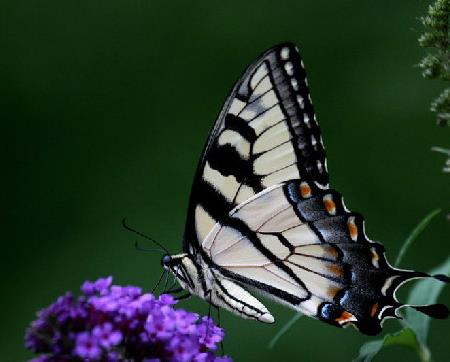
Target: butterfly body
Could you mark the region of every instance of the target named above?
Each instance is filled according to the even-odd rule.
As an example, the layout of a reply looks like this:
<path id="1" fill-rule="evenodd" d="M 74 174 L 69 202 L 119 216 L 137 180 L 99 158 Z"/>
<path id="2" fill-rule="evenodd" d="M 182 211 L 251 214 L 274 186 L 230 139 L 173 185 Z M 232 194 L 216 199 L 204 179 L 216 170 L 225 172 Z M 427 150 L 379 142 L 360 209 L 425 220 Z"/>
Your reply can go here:
<path id="1" fill-rule="evenodd" d="M 210 134 L 198 166 L 190 199 L 182 254 L 163 258 L 163 266 L 175 275 L 182 288 L 216 306 L 224 308 L 242 317 L 270 323 L 275 320 L 267 309 L 252 293 L 256 292 L 268 296 L 300 312 L 338 327 L 353 325 L 363 333 L 372 335 L 380 332 L 383 320 L 397 316 L 397 309 L 404 306 L 395 298 L 395 291 L 403 283 L 411 279 L 429 276 L 423 273 L 397 269 L 390 266 L 385 257 L 383 246 L 367 238 L 364 231 L 364 217 L 347 209 L 340 194 L 329 188 L 327 166 L 322 139 L 313 108 L 302 60 L 296 47 L 289 42 L 270 49 L 260 56 L 244 73 L 234 87 Z"/>

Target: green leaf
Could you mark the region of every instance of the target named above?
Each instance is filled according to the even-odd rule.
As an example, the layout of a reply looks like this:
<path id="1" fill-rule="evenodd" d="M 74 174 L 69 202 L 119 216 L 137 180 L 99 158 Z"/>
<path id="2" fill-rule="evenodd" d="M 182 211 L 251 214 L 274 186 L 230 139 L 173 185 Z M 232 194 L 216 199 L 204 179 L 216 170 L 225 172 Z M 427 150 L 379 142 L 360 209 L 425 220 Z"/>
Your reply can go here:
<path id="1" fill-rule="evenodd" d="M 268 348 L 272 349 L 281 337 L 296 323 L 299 318 L 303 316 L 303 314 L 299 312 L 298 312 L 285 324 L 282 327 L 275 335 L 269 343 Z"/>
<path id="2" fill-rule="evenodd" d="M 405 254 L 412 244 L 427 226 L 435 216 L 436 216 L 442 211 L 439 209 L 435 209 L 426 216 L 422 220 L 413 230 L 404 243 L 399 252 L 396 260 L 394 266 L 398 267 Z"/>
<path id="3" fill-rule="evenodd" d="M 410 293 L 406 304 L 415 305 L 427 305 L 436 303 L 439 295 L 446 284 L 431 278 L 428 278 L 418 281 Z M 411 308 L 406 310 L 405 317 L 405 324 L 412 329 L 416 333 L 417 337 L 421 343 L 426 344 L 430 322 L 430 317 L 416 311 Z M 432 275 L 437 274 L 443 274 L 447 275 L 450 274 L 450 257 L 443 263 L 428 273 Z"/>
<path id="4" fill-rule="evenodd" d="M 353 362 L 368 362 L 372 361 L 375 356 L 380 352 L 382 348 L 390 346 L 397 345 L 409 348 L 417 352 L 421 358 L 422 361 L 429 361 L 429 353 L 427 349 L 423 349 L 423 347 L 418 341 L 414 332 L 409 328 L 405 328 L 400 331 L 396 333 L 392 334 L 388 334 L 382 339 L 371 341 L 364 344 L 361 346 L 358 357 L 353 360 Z"/>

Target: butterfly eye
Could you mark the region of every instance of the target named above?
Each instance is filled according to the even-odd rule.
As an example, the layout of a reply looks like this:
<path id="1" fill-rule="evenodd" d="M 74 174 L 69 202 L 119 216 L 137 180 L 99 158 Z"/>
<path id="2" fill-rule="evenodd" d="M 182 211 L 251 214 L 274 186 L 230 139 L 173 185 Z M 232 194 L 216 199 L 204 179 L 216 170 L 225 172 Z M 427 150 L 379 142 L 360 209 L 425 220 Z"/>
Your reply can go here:
<path id="1" fill-rule="evenodd" d="M 162 267 L 163 266 L 169 266 L 172 261 L 172 257 L 169 255 L 164 255 L 161 260 Z"/>

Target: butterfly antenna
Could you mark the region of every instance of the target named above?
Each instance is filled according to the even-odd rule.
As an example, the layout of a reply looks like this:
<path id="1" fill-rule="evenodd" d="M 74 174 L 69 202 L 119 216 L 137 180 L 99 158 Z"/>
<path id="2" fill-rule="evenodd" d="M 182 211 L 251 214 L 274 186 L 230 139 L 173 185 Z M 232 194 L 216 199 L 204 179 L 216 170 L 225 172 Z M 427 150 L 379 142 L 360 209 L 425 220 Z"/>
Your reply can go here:
<path id="1" fill-rule="evenodd" d="M 160 243 L 154 239 L 134 229 L 127 225 L 125 217 L 122 221 L 122 224 L 125 229 L 134 233 L 148 240 L 153 242 L 168 254 L 170 254 L 170 252 Z"/>
<path id="2" fill-rule="evenodd" d="M 151 293 L 155 293 L 154 292 L 160 284 L 164 276 L 167 271 L 165 270 L 164 269 L 157 283 L 152 290 Z"/>
<path id="3" fill-rule="evenodd" d="M 156 251 L 164 253 L 166 252 L 165 250 L 158 248 L 145 248 L 141 246 L 140 246 L 138 241 L 135 241 L 134 246 L 136 250 L 144 252 L 151 252 Z"/>

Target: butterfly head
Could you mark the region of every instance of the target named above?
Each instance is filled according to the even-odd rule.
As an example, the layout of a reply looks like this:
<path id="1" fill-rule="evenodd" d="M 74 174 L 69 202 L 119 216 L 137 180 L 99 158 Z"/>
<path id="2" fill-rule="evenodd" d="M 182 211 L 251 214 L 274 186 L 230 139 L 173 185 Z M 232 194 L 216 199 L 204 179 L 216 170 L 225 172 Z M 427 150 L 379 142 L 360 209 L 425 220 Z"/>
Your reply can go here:
<path id="1" fill-rule="evenodd" d="M 169 269 L 170 265 L 173 263 L 173 259 L 171 255 L 165 254 L 161 259 L 161 264 L 165 269 Z"/>
<path id="2" fill-rule="evenodd" d="M 163 268 L 169 271 L 174 271 L 185 263 L 187 258 L 189 258 L 189 255 L 185 253 L 181 254 L 177 254 L 175 255 L 165 254 L 161 259 L 161 264 Z"/>
<path id="3" fill-rule="evenodd" d="M 197 278 L 196 279 L 197 271 L 192 256 L 186 253 L 171 255 L 167 254 L 163 256 L 161 260 L 161 264 L 164 269 L 172 273 L 178 280 L 181 285 L 186 289 L 190 289 L 195 288 L 194 282 Z"/>

